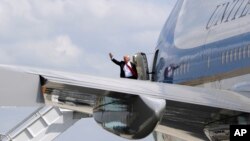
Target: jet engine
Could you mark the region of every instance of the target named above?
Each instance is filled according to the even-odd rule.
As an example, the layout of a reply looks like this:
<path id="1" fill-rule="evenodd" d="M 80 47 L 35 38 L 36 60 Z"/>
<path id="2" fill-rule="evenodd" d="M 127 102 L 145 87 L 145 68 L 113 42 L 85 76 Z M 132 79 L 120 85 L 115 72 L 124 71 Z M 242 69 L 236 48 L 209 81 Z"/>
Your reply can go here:
<path id="1" fill-rule="evenodd" d="M 129 139 L 140 139 L 145 137 L 153 131 L 161 117 L 165 108 L 166 103 L 165 100 L 145 97 L 134 95 L 127 95 L 116 93 L 114 93 L 107 96 L 102 96 L 97 98 L 93 111 L 93 115 L 96 122 L 100 124 L 104 129 L 117 135 Z"/>

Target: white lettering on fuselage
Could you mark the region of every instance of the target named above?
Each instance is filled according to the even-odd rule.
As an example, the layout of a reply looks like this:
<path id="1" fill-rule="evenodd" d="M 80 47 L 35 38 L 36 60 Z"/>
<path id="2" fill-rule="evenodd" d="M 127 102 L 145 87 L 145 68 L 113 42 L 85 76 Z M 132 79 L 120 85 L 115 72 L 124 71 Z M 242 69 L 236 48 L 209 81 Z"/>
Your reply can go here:
<path id="1" fill-rule="evenodd" d="M 248 16 L 250 13 L 250 0 L 230 0 L 232 1 L 228 2 L 217 5 L 215 9 L 209 19 L 206 26 L 206 29 L 209 30 L 209 29 L 218 25 L 242 18 Z"/>

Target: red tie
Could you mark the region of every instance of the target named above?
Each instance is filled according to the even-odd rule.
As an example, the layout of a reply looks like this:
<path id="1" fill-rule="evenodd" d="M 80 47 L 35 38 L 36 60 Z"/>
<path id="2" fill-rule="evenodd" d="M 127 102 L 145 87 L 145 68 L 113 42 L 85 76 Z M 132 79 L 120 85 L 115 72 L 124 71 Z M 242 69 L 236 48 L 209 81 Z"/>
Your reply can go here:
<path id="1" fill-rule="evenodd" d="M 131 72 L 133 76 L 137 76 L 136 72 L 126 63 L 125 65 L 128 67 Z"/>

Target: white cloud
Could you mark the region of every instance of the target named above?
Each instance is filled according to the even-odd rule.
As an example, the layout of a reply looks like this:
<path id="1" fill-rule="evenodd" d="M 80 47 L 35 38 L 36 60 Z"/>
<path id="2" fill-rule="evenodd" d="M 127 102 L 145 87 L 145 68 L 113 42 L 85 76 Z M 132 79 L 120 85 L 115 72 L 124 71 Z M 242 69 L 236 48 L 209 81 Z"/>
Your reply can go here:
<path id="1" fill-rule="evenodd" d="M 5 58 L 6 61 L 1 60 L 2 63 L 11 62 L 9 63 L 19 64 L 23 64 L 32 65 L 37 67 L 52 66 L 57 66 L 61 68 L 66 66 L 71 67 L 78 63 L 82 54 L 84 51 L 72 43 L 71 39 L 66 35 L 62 35 L 55 38 L 56 39 L 46 40 L 39 40 L 37 41 L 33 40 L 29 41 L 19 42 L 15 44 L 9 45 L 9 48 L 2 48 L 0 51 L 1 58 Z M 14 59 L 16 60 L 12 60 L 12 58 Z"/>
<path id="2" fill-rule="evenodd" d="M 23 51 L 21 52 L 29 53 L 27 54 L 29 57 L 41 59 L 38 61 L 45 63 L 55 65 L 60 65 L 58 66 L 65 65 L 69 65 L 79 59 L 81 53 L 79 48 L 73 44 L 72 44 L 71 40 L 68 36 L 64 35 L 56 37 L 54 40 L 49 40 L 34 42 L 33 41 L 26 43 L 25 43 L 19 48 Z"/>

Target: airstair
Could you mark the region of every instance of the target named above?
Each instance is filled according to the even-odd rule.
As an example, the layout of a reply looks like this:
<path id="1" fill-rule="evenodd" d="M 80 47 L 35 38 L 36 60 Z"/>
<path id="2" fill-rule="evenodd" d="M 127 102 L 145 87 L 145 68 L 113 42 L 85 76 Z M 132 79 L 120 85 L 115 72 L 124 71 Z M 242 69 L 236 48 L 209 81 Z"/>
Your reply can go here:
<path id="1" fill-rule="evenodd" d="M 68 110 L 61 109 L 56 107 L 48 106 L 44 106 L 46 107 L 39 108 L 33 113 L 19 124 L 4 135 L 0 135 L 0 140 L 3 141 L 49 141 L 53 140 L 58 136 L 65 131 L 80 119 L 84 117 L 88 117 L 88 115 Z"/>

